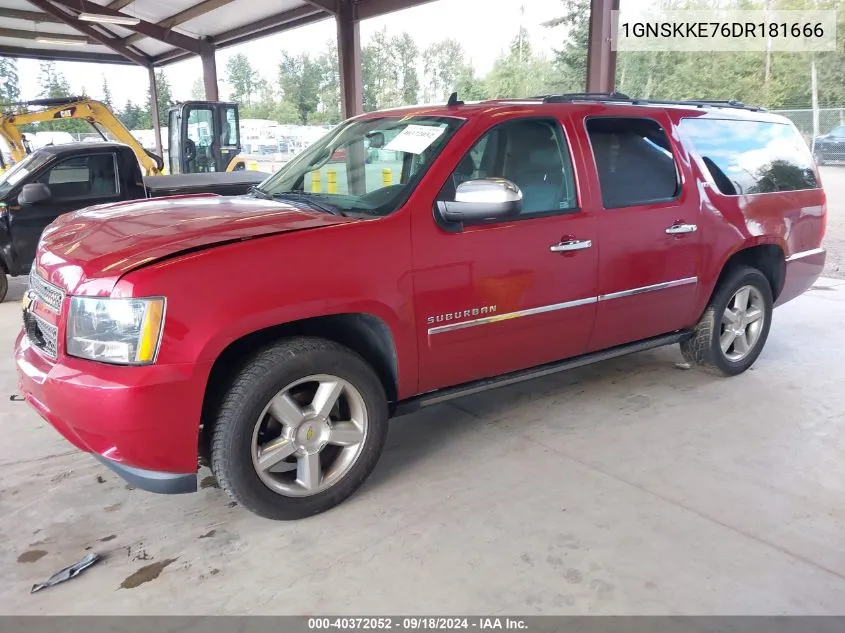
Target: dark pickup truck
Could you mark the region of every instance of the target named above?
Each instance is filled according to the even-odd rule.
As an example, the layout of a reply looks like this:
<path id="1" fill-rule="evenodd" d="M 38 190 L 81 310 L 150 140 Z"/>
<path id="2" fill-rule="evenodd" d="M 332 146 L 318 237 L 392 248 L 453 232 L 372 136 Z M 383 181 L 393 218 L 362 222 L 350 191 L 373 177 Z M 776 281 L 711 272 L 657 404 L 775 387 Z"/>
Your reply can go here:
<path id="1" fill-rule="evenodd" d="M 44 229 L 61 214 L 99 204 L 166 196 L 196 194 L 241 195 L 265 179 L 269 174 L 251 171 L 144 177 L 133 151 L 127 146 L 116 143 L 76 143 L 45 147 L 34 152 L 0 176 L 0 301 L 4 300 L 7 290 L 7 274 L 13 276 L 25 275 L 29 272 L 40 236 Z"/>

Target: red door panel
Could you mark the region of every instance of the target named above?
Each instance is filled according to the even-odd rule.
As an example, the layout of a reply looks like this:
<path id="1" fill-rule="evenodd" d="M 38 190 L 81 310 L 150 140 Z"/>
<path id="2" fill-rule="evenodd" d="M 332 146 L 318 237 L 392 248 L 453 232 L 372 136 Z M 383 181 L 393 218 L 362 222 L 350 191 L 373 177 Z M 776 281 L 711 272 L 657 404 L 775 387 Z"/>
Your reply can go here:
<path id="1" fill-rule="evenodd" d="M 550 249 L 570 237 L 594 241 L 596 222 L 593 214 L 581 213 L 533 219 L 488 227 L 474 227 L 457 234 L 444 233 L 432 219 L 419 216 L 415 228 L 415 305 L 420 355 L 420 392 L 504 373 L 583 353 L 592 327 L 596 304 L 598 249 L 594 246 L 573 251 L 554 252 Z"/>
<path id="2" fill-rule="evenodd" d="M 650 176 L 647 168 L 631 159 L 635 152 L 626 154 L 623 139 L 610 148 L 616 155 L 601 154 L 601 147 L 594 148 L 584 126 L 580 126 L 582 144 L 596 161 L 618 160 L 615 173 L 604 172 L 603 185 L 618 188 L 615 201 L 605 203 L 600 186 L 599 169 L 607 169 L 606 164 L 589 170 L 590 191 L 594 193 L 585 205 L 597 215 L 597 229 L 601 242 L 599 258 L 599 292 L 595 325 L 588 349 L 594 351 L 682 329 L 690 325 L 697 296 L 701 236 L 700 205 L 695 187 L 683 184 L 691 182 L 689 166 L 679 145 L 672 142 L 672 123 L 661 113 L 644 117 L 656 121 L 669 138 L 677 173 L 677 198 L 653 203 L 622 206 L 627 195 L 634 198 L 643 191 L 640 187 Z M 601 116 L 613 115 L 613 107 L 601 111 Z M 631 118 L 628 111 L 622 118 Z"/>

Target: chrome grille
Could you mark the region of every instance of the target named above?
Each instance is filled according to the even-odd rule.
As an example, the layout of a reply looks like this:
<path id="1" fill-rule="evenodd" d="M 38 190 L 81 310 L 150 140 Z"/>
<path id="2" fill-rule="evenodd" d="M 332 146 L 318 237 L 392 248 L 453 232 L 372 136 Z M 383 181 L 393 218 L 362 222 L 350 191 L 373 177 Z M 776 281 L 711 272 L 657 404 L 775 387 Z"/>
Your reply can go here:
<path id="1" fill-rule="evenodd" d="M 57 358 L 57 350 L 58 328 L 36 315 L 28 312 L 24 317 L 24 326 L 29 340 L 45 354 L 53 359 Z"/>
<path id="2" fill-rule="evenodd" d="M 57 358 L 58 328 L 30 310 L 26 310 L 23 314 L 24 328 L 28 338 L 34 346 L 41 350 L 44 354 L 53 359 Z M 33 270 L 30 274 L 28 292 L 33 300 L 60 315 L 64 296 L 64 292 L 59 288 L 43 280 Z"/>
<path id="3" fill-rule="evenodd" d="M 37 275 L 33 268 L 29 277 L 29 289 L 34 292 L 35 297 L 45 305 L 49 307 L 56 312 L 60 314 L 62 302 L 64 298 L 64 292 L 59 288 L 47 282 Z"/>

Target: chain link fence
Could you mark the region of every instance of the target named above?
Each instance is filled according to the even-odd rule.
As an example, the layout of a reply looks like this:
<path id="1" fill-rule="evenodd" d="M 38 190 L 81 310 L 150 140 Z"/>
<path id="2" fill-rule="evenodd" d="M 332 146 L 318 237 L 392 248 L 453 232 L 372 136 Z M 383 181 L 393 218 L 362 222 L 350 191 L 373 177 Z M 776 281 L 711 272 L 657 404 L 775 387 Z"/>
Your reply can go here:
<path id="1" fill-rule="evenodd" d="M 814 137 L 813 108 L 807 108 L 805 109 L 794 109 L 772 110 L 773 113 L 787 117 L 793 122 L 810 145 Z M 818 108 L 818 134 L 826 134 L 836 127 L 841 125 L 845 125 L 845 105 L 837 107 Z"/>

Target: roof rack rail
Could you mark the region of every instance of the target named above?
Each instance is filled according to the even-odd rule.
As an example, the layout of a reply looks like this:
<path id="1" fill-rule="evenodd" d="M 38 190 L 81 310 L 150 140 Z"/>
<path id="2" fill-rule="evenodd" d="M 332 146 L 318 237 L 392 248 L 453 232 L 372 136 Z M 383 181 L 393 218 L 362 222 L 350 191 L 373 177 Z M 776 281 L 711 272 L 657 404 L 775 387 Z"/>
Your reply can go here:
<path id="1" fill-rule="evenodd" d="M 569 102 L 577 100 L 612 101 L 631 101 L 632 99 L 623 93 L 617 92 L 580 92 L 576 93 L 566 93 L 558 95 L 544 95 L 536 97 L 546 103 L 558 103 Z"/>
<path id="2" fill-rule="evenodd" d="M 765 108 L 758 106 L 747 105 L 737 100 L 682 100 L 678 101 L 668 100 L 658 100 L 634 98 L 618 92 L 611 92 L 607 93 L 601 92 L 585 92 L 583 93 L 568 93 L 557 95 L 548 95 L 536 97 L 546 103 L 566 103 L 576 101 L 592 101 L 617 103 L 622 102 L 637 105 L 676 105 L 703 108 L 707 107 L 740 109 L 765 112 Z"/>
<path id="3" fill-rule="evenodd" d="M 736 100 L 691 100 L 673 101 L 651 100 L 638 100 L 638 103 L 644 103 L 660 105 L 679 105 L 693 107 L 704 107 L 725 108 L 740 109 L 763 112 L 767 111 L 765 107 L 744 104 L 743 102 Z"/>

